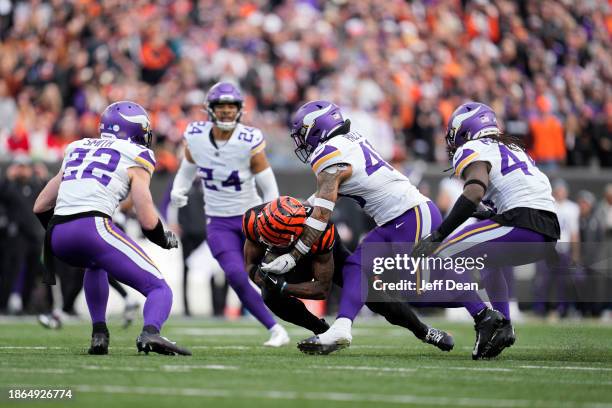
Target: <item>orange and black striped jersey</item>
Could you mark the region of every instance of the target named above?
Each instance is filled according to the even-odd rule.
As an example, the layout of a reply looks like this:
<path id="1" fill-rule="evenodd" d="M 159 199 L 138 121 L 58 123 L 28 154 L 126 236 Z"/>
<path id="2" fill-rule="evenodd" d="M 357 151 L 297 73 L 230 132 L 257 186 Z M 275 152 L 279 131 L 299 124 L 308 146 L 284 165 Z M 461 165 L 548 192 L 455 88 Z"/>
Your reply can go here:
<path id="1" fill-rule="evenodd" d="M 245 234 L 246 238 L 255 243 L 265 245 L 259 238 L 257 233 L 256 224 L 257 217 L 266 205 L 267 204 L 261 204 L 246 211 L 243 217 L 243 233 Z M 335 227 L 333 223 L 329 223 L 326 229 L 317 241 L 312 245 L 310 253 L 315 255 L 327 253 L 333 250 L 335 242 Z M 307 205 L 305 206 L 308 216 L 312 211 L 312 207 Z M 290 247 L 287 252 L 291 249 Z"/>

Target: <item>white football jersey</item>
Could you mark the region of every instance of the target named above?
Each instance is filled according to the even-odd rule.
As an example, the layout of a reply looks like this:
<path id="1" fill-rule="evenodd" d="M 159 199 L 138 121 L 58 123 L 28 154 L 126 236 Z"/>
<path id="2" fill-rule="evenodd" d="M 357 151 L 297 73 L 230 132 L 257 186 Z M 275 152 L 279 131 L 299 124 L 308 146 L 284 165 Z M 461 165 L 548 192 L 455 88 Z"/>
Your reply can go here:
<path id="1" fill-rule="evenodd" d="M 453 158 L 453 167 L 457 176 L 461 177 L 465 168 L 471 163 L 481 161 L 490 163 L 491 167 L 489 174 L 489 185 L 483 201 L 489 201 L 494 205 L 496 212 L 500 214 L 517 207 L 524 207 L 555 212 L 554 200 L 550 183 L 546 175 L 539 170 L 531 158 L 522 150 L 512 148 L 487 138 L 483 138 L 466 142 L 456 151 Z"/>
<path id="2" fill-rule="evenodd" d="M 317 148 L 310 157 L 310 164 L 316 175 L 331 165 L 345 163 L 352 166 L 352 175 L 339 186 L 339 195 L 355 199 L 368 215 L 372 217 L 379 226 L 390 221 L 416 206 L 425 202 L 429 201 L 406 177 L 383 160 L 362 134 L 353 132 L 347 134 L 334 137 Z"/>
<path id="3" fill-rule="evenodd" d="M 250 208 L 262 203 L 256 189 L 254 177 L 250 168 L 250 161 L 252 156 L 264 150 L 265 146 L 265 141 L 262 133 L 259 129 L 238 124 L 228 141 L 213 142 L 211 130 L 213 126 L 213 122 L 192 122 L 187 126 L 184 136 L 193 159 L 198 168 L 197 174 L 202 180 L 204 193 L 205 211 L 207 215 L 225 217 L 242 215 Z"/>
<path id="4" fill-rule="evenodd" d="M 142 167 L 152 174 L 155 167 L 154 153 L 146 147 L 121 139 L 102 138 L 98 139 L 87 138 L 73 142 L 66 147 L 65 156 L 61 168 L 63 175 L 59 190 L 54 213 L 58 215 L 68 215 L 91 211 L 97 211 L 112 216 L 121 201 L 127 197 L 130 189 L 130 181 L 128 175 L 128 169 L 132 167 Z"/>

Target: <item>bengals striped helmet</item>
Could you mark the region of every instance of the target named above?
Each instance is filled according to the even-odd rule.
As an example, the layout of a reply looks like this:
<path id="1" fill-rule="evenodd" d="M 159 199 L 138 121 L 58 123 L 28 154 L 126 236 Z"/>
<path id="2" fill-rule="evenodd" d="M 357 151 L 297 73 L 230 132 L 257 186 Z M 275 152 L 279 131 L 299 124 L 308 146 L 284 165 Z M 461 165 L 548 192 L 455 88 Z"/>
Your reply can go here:
<path id="1" fill-rule="evenodd" d="M 287 196 L 282 196 L 267 204 L 260 212 L 256 220 L 255 227 L 260 241 L 269 246 L 278 247 L 289 247 L 294 244 L 302 233 L 307 216 L 307 211 L 303 204 L 295 198 Z"/>

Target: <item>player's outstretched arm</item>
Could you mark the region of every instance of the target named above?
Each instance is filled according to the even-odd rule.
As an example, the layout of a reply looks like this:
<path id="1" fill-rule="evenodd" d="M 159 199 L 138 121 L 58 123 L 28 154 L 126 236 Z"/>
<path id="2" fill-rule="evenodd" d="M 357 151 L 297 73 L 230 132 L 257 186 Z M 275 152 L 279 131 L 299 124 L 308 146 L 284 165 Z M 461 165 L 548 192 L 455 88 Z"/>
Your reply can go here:
<path id="1" fill-rule="evenodd" d="M 185 155 L 177 172 L 174 179 L 171 192 L 171 204 L 174 206 L 179 208 L 187 205 L 188 199 L 187 195 L 192 186 L 193 181 L 198 167 L 196 166 L 190 151 L 185 145 Z"/>
<path id="2" fill-rule="evenodd" d="M 280 196 L 275 176 L 270 166 L 264 151 L 254 154 L 251 158 L 250 165 L 251 173 L 254 174 L 254 178 L 257 185 L 261 190 L 263 195 L 262 199 L 265 202 L 269 202 Z"/>
<path id="3" fill-rule="evenodd" d="M 149 188 L 151 176 L 144 168 L 136 167 L 128 168 L 128 174 L 131 184 L 131 194 L 134 208 L 138 220 L 141 226 L 143 233 L 148 239 L 162 248 L 169 249 L 178 247 L 178 240 L 174 233 L 170 231 L 165 231 L 161 222 L 157 214 Z"/>
<path id="4" fill-rule="evenodd" d="M 273 273 L 282 274 L 291 270 L 302 256 L 309 252 L 311 247 L 325 230 L 330 219 L 338 196 L 338 189 L 341 183 L 352 175 L 352 167 L 347 164 L 335 164 L 323 170 L 317 177 L 317 192 L 314 199 L 314 206 L 312 214 L 306 221 L 304 229 L 299 239 L 291 252 L 280 256 L 268 264 L 262 264 L 262 270 Z"/>

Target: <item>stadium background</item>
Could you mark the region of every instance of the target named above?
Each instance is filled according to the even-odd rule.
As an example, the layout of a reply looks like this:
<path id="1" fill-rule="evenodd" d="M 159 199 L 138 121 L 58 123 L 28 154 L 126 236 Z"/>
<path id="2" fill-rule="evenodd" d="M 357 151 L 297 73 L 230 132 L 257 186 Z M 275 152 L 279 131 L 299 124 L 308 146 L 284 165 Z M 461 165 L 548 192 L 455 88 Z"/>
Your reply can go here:
<path id="1" fill-rule="evenodd" d="M 281 193 L 306 197 L 315 185 L 309 169 L 296 160 L 286 126 L 291 112 L 305 100 L 327 98 L 341 104 L 357 129 L 368 135 L 383 157 L 410 176 L 424 192 L 435 198 L 448 161 L 443 142 L 444 124 L 455 106 L 468 98 L 486 102 L 497 111 L 505 131 L 525 139 L 533 158 L 554 179 L 566 179 L 573 199 L 581 189 L 594 193 L 599 229 L 609 237 L 612 233 L 612 188 L 604 199 L 606 184 L 612 181 L 612 59 L 610 52 L 612 24 L 611 1 L 508 1 L 504 0 L 444 1 L 231 1 L 96 1 L 80 0 L 24 1 L 0 0 L 0 151 L 3 192 L 29 184 L 31 192 L 23 195 L 23 205 L 12 206 L 3 198 L 0 239 L 4 247 L 17 248 L 26 238 L 16 215 L 31 207 L 32 193 L 56 169 L 65 146 L 76 138 L 97 136 L 98 115 L 110 101 L 133 99 L 150 111 L 157 140 L 154 148 L 158 163 L 152 187 L 160 209 L 181 157 L 181 134 L 188 122 L 207 118 L 201 107 L 207 90 L 218 79 L 238 82 L 247 98 L 244 122 L 260 127 L 267 138 L 267 152 L 278 179 Z M 181 260 L 176 251 L 169 257 L 146 245 L 168 268 L 164 272 L 175 290 L 175 312 L 180 312 Z M 19 259 L 2 256 L 5 289 L 16 284 L 6 276 L 10 265 L 27 264 L 27 255 L 18 251 Z M 346 223 L 355 240 L 368 222 L 348 216 Z M 200 286 L 191 285 L 202 305 L 210 303 Z M 121 310 L 114 296 L 110 311 Z"/>

